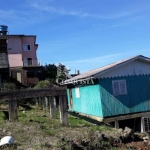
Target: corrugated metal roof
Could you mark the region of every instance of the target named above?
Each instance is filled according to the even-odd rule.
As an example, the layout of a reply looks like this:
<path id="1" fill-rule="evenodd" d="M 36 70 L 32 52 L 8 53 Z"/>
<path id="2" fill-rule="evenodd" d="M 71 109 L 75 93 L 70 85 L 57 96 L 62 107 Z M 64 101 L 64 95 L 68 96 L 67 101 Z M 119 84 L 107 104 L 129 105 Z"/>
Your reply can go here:
<path id="1" fill-rule="evenodd" d="M 82 74 L 76 76 L 70 79 L 64 81 L 64 84 L 68 84 L 72 81 L 78 80 L 82 80 L 88 78 L 93 77 L 101 73 L 103 74 L 104 73 L 110 71 L 115 68 L 130 62 L 135 60 L 140 59 L 147 61 L 149 61 L 150 63 L 150 58 L 140 55 L 137 56 L 136 56 L 126 59 L 122 60 L 118 62 L 113 63 L 99 68 L 88 71 Z"/>

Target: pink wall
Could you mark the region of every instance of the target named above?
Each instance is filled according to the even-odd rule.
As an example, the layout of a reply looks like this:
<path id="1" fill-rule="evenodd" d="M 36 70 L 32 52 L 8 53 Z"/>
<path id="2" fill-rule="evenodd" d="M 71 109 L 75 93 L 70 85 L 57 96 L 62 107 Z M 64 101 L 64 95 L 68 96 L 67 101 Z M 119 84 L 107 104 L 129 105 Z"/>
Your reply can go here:
<path id="1" fill-rule="evenodd" d="M 8 51 L 9 61 L 10 67 L 14 67 L 23 66 L 23 60 L 26 58 L 32 58 L 32 60 L 37 60 L 36 49 L 37 51 L 38 46 L 37 44 L 35 45 L 36 36 L 32 36 L 16 35 L 12 35 L 8 36 Z M 31 50 L 29 51 L 25 51 L 24 48 L 24 44 L 29 44 L 31 46 Z"/>
<path id="2" fill-rule="evenodd" d="M 9 37 L 8 39 L 8 43 L 7 48 L 8 46 L 8 52 L 9 54 L 13 53 L 14 54 L 21 54 L 22 52 L 22 42 L 20 37 Z M 11 50 L 9 50 L 10 49 L 11 47 Z"/>
<path id="3" fill-rule="evenodd" d="M 22 55 L 23 59 L 26 58 L 32 58 L 33 60 L 37 60 L 36 52 L 35 47 L 35 37 L 23 37 L 22 40 Z M 29 51 L 24 51 L 23 46 L 23 44 L 30 44 L 31 46 L 31 50 Z"/>
<path id="4" fill-rule="evenodd" d="M 10 67 L 18 67 L 23 66 L 22 55 L 20 54 L 8 54 L 9 63 Z"/>

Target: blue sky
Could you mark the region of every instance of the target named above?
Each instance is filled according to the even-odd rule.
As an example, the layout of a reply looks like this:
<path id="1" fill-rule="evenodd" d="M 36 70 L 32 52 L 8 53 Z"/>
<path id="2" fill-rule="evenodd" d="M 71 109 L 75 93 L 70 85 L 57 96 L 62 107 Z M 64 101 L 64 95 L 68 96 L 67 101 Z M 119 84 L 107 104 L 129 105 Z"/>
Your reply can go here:
<path id="1" fill-rule="evenodd" d="M 77 70 L 84 72 L 96 68 L 136 55 L 144 55 L 150 58 L 150 0 L 21 0 L 0 0 L 1 4 L 0 11 L 0 16 L 1 24 L 8 25 L 9 30 L 9 34 L 18 34 L 37 35 L 37 42 L 39 46 L 37 53 L 38 59 L 42 61 L 43 64 L 61 63 L 66 65 L 71 71 L 73 73 Z"/>

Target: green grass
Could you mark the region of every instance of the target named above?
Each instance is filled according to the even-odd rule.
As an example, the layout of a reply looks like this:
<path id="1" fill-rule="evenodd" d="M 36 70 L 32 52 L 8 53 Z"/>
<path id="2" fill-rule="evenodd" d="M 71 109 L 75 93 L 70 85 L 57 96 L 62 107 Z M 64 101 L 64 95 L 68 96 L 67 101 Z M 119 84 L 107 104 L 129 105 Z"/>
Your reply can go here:
<path id="1" fill-rule="evenodd" d="M 22 145 L 20 146 L 25 148 L 23 149 L 27 149 L 27 146 L 33 145 L 34 148 L 37 149 L 41 146 L 43 150 L 50 146 L 51 144 L 44 141 L 42 140 L 46 137 L 55 137 L 59 139 L 63 136 L 71 136 L 72 131 L 74 131 L 74 132 L 79 130 L 79 132 L 82 136 L 82 131 L 92 133 L 96 131 L 103 131 L 110 130 L 111 132 L 111 128 L 110 128 L 103 124 L 103 125 L 98 126 L 84 120 L 78 117 L 73 117 L 75 116 L 68 115 L 68 120 L 69 124 L 68 126 L 64 126 L 60 124 L 59 113 L 59 111 L 57 111 L 57 119 L 50 119 L 50 115 L 48 110 L 41 110 L 41 108 L 37 106 L 31 106 L 32 108 L 31 110 L 27 110 L 24 114 L 23 111 L 18 111 L 18 121 L 13 122 L 9 122 L 3 112 L 0 112 L 0 129 L 4 129 L 3 128 L 7 131 L 11 132 L 14 137 L 15 137 L 16 143 Z M 35 136 L 39 141 L 39 143 L 32 143 L 31 140 L 32 142 Z M 56 140 L 56 148 L 58 144 L 59 145 Z M 74 135 L 78 136 L 80 135 L 76 134 Z M 84 129 L 86 131 L 83 131 L 83 127 Z"/>

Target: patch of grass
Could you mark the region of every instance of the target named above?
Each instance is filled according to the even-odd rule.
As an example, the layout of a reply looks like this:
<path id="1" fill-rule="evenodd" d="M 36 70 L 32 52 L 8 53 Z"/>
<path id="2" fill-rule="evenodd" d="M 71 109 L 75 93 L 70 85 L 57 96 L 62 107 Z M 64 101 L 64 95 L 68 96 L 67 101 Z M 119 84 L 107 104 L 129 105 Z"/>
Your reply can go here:
<path id="1" fill-rule="evenodd" d="M 44 134 L 45 134 L 49 136 L 54 136 L 58 133 L 54 130 L 52 130 L 46 127 L 47 128 L 43 129 Z"/>
<path id="2" fill-rule="evenodd" d="M 90 123 L 87 122 L 79 118 L 71 116 L 70 114 L 68 117 L 69 124 L 71 127 L 75 127 L 88 126 L 86 127 L 90 126 Z"/>
<path id="3" fill-rule="evenodd" d="M 126 146 L 126 150 L 134 150 L 137 149 L 133 146 Z"/>
<path id="4" fill-rule="evenodd" d="M 99 125 L 101 126 L 95 125 L 78 117 L 73 117 L 75 116 L 68 115 L 68 118 L 69 126 L 64 126 L 60 124 L 59 113 L 58 109 L 57 112 L 57 119 L 50 119 L 50 114 L 48 110 L 41 110 L 40 107 L 34 105 L 30 105 L 31 109 L 27 110 L 25 114 L 23 111 L 18 111 L 18 121 L 12 122 L 7 121 L 9 120 L 5 120 L 3 112 L 0 112 L 0 128 L 6 130 L 6 134 L 7 136 L 7 131 L 11 132 L 15 139 L 17 144 L 20 144 L 17 149 L 27 149 L 32 147 L 32 148 L 44 150 L 45 149 L 47 150 L 51 145 L 52 144 L 48 142 L 52 140 L 50 139 L 55 139 L 52 143 L 54 147 L 55 144 L 58 149 L 61 144 L 62 143 L 56 142 L 63 137 L 71 137 L 77 138 L 87 132 L 90 131 L 93 133 L 98 130 L 98 131 L 102 131 L 111 130 L 110 128 L 105 125 Z M 67 149 L 71 148 L 68 145 Z"/>
<path id="5" fill-rule="evenodd" d="M 115 147 L 111 147 L 110 150 L 119 150 L 119 148 Z"/>
<path id="6" fill-rule="evenodd" d="M 7 120 L 8 119 L 4 112 L 0 111 L 0 121 Z"/>
<path id="7" fill-rule="evenodd" d="M 97 125 L 95 125 L 91 126 L 91 130 L 94 131 L 98 131 L 96 130 L 103 131 L 109 131 L 107 130 L 112 131 L 113 131 L 111 128 L 104 124 L 99 126 Z"/>

